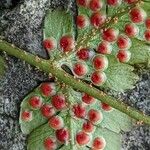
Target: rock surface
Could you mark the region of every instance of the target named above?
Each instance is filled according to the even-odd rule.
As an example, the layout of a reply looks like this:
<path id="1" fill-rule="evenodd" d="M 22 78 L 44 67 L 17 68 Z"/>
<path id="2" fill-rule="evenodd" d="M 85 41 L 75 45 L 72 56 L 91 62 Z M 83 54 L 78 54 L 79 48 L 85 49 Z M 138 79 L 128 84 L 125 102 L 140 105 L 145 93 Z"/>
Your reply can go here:
<path id="1" fill-rule="evenodd" d="M 26 136 L 21 133 L 20 128 L 18 123 L 19 111 L 21 101 L 26 94 L 43 81 L 48 80 L 47 76 L 26 64 L 18 59 L 7 56 L 5 56 L 8 68 L 7 69 L 6 76 L 1 80 L 0 85 L 0 140 L 0 150 L 26 150 Z M 41 45 L 42 37 L 42 22 L 47 9 L 50 8 L 54 8 L 59 6 L 69 8 L 75 12 L 75 7 L 72 6 L 70 0 L 24 0 L 19 2 L 14 5 L 13 0 L 2 0 L 0 3 L 0 35 L 3 35 L 7 40 L 24 49 L 34 54 L 37 54 L 41 56 L 46 58 L 47 56 Z M 150 114 L 150 71 L 147 71 L 144 69 L 139 70 L 140 80 L 137 84 L 134 89 L 125 93 L 119 94 L 119 97 L 123 97 L 124 99 L 128 99 L 128 103 L 133 106 L 143 111 L 148 114 Z M 145 126 L 136 127 L 131 131 L 124 134 L 122 142 L 122 150 L 150 150 L 150 128 Z"/>

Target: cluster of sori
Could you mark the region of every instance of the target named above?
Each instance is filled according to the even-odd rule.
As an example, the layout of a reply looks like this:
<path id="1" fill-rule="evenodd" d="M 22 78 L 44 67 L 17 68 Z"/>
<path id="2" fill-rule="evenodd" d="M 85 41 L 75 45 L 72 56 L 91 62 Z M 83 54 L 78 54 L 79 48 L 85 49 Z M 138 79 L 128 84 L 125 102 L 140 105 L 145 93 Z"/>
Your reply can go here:
<path id="1" fill-rule="evenodd" d="M 145 30 L 143 37 L 144 40 L 150 42 L 150 17 L 147 17 L 146 13 L 139 5 L 135 5 L 140 1 L 138 0 L 107 0 L 104 4 L 104 0 L 77 0 L 78 7 L 85 9 L 90 12 L 91 16 L 80 13 L 76 19 L 76 23 L 78 30 L 85 30 L 91 28 L 95 29 L 100 32 L 95 32 L 100 34 L 100 40 L 99 44 L 95 48 L 95 50 L 88 47 L 81 47 L 76 49 L 76 43 L 72 35 L 65 35 L 61 37 L 58 43 L 53 37 L 44 40 L 44 48 L 50 51 L 56 48 L 61 49 L 61 51 L 67 53 L 73 50 L 75 51 L 76 62 L 72 62 L 72 64 L 70 68 L 75 76 L 78 78 L 82 78 L 89 77 L 89 71 L 90 73 L 90 80 L 94 85 L 99 86 L 105 83 L 107 78 L 105 72 L 110 62 L 108 62 L 108 55 L 115 55 L 116 59 L 121 63 L 126 63 L 130 61 L 131 55 L 130 49 L 132 45 L 132 38 L 138 38 L 139 34 L 139 26 L 143 25 Z M 108 17 L 104 12 L 102 8 L 106 5 L 111 9 L 111 7 L 118 7 L 123 4 L 127 6 L 128 14 L 127 12 L 128 18 L 128 22 L 123 25 L 123 31 L 118 31 L 120 30 L 112 26 L 111 25 L 111 21 L 118 22 L 118 16 L 112 18 Z M 93 65 L 92 66 L 93 71 L 91 73 L 91 69 L 89 69 L 89 65 Z M 112 53 L 112 49 L 115 49 L 115 53 Z M 117 53 L 116 51 L 117 48 Z"/>
<path id="2" fill-rule="evenodd" d="M 30 95 L 27 99 L 25 99 L 27 104 L 26 108 L 23 108 L 20 116 L 22 121 L 27 124 L 31 123 L 35 121 L 34 117 L 37 115 L 37 111 L 40 115 L 48 120 L 48 126 L 52 129 L 50 130 L 54 130 L 54 134 L 47 136 L 43 139 L 43 147 L 47 150 L 53 150 L 57 149 L 60 145 L 68 143 L 75 139 L 75 143 L 79 146 L 85 146 L 89 144 L 90 148 L 94 150 L 104 149 L 106 145 L 106 143 L 105 139 L 101 136 L 97 136 L 92 138 L 92 134 L 94 134 L 96 128 L 96 124 L 102 122 L 103 118 L 102 110 L 106 112 L 110 112 L 114 109 L 108 105 L 104 103 L 101 103 L 94 98 L 89 95 L 85 93 L 80 93 L 80 101 L 78 102 L 73 103 L 69 103 L 69 100 L 64 94 L 57 92 L 57 85 L 54 83 L 50 83 L 46 82 L 48 83 L 43 83 L 38 87 L 39 93 L 39 94 Z M 65 112 L 69 113 L 70 117 L 70 118 L 67 119 L 73 120 L 78 124 L 80 124 L 80 128 L 78 130 L 80 131 L 74 131 L 74 138 L 72 140 L 70 135 L 70 134 L 74 129 L 68 127 L 67 123 L 63 120 L 66 119 Z M 93 107 L 94 108 L 90 107 L 95 104 L 100 106 L 97 109 Z M 44 102 L 44 98 L 48 99 L 48 101 Z M 36 119 L 38 119 L 37 116 Z"/>
<path id="3" fill-rule="evenodd" d="M 73 113 L 75 118 L 78 119 L 82 119 L 83 121 L 80 131 L 78 132 L 77 133 L 75 138 L 78 145 L 83 146 L 88 145 L 90 142 L 90 148 L 93 150 L 102 150 L 105 148 L 106 144 L 106 143 L 105 139 L 101 136 L 100 135 L 93 138 L 92 139 L 92 134 L 94 134 L 96 126 L 96 124 L 100 124 L 101 123 L 103 119 L 103 115 L 100 109 L 104 110 L 102 111 L 110 112 L 113 110 L 110 106 L 104 103 L 100 103 L 99 105 L 95 98 L 83 92 L 81 102 L 73 105 Z M 101 106 L 97 109 L 93 108 L 91 106 L 95 104 Z M 88 107 L 89 105 L 90 107 Z"/>

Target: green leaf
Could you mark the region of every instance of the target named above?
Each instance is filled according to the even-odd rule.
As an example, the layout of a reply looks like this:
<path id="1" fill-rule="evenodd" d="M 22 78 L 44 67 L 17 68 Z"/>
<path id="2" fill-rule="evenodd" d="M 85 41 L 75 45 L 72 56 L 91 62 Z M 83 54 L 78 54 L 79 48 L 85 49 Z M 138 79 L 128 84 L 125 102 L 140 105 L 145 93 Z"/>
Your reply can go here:
<path id="1" fill-rule="evenodd" d="M 148 64 L 148 63 L 150 60 L 150 44 L 143 41 L 137 39 L 133 39 L 133 41 L 132 39 L 133 45 L 130 51 L 131 51 L 132 55 L 131 57 L 131 61 L 129 63 L 133 65 L 136 64 L 141 64 L 145 63 L 143 64 Z"/>
<path id="2" fill-rule="evenodd" d="M 105 83 L 103 85 L 99 86 L 100 88 L 102 87 L 106 89 L 110 89 L 121 92 L 125 90 L 134 88 L 135 83 L 137 82 L 139 78 L 138 75 L 136 75 L 134 71 L 134 67 L 133 67 L 128 64 L 118 62 L 116 58 L 112 55 L 107 55 L 108 61 L 108 67 L 104 72 L 106 75 L 107 79 Z M 86 62 L 88 66 L 88 72 L 84 78 L 85 81 L 87 81 L 91 82 L 91 75 L 95 70 L 92 65 L 92 59 L 91 59 L 87 61 Z M 70 63 L 64 62 L 64 64 L 65 64 L 71 69 L 73 68 L 73 64 L 79 61 L 77 60 L 79 59 L 74 59 L 76 58 L 75 54 L 73 57 L 72 55 L 72 62 Z"/>
<path id="3" fill-rule="evenodd" d="M 0 56 L 0 76 L 4 75 L 5 69 L 5 62 L 3 58 L 3 57 Z"/>
<path id="4" fill-rule="evenodd" d="M 57 10 L 50 10 L 48 11 L 44 21 L 44 30 L 43 28 L 44 39 L 46 39 L 52 37 L 55 39 L 56 39 L 57 44 L 57 48 L 50 52 L 49 53 L 50 57 L 53 59 L 61 58 L 60 57 L 60 55 L 63 55 L 63 52 L 60 50 L 59 43 L 60 38 L 65 35 L 72 35 L 74 37 L 73 19 L 73 17 L 70 12 L 65 11 L 60 9 L 55 9 Z"/>
<path id="5" fill-rule="evenodd" d="M 107 80 L 104 85 L 100 86 L 107 89 L 111 89 L 117 91 L 122 91 L 133 88 L 135 83 L 137 82 L 138 78 L 134 71 L 134 68 L 126 64 L 118 62 L 116 56 L 118 52 L 118 47 L 116 42 L 111 43 L 112 47 L 112 56 L 106 55 L 109 61 L 109 67 L 103 72 L 107 75 Z M 61 10 L 57 10 L 55 11 L 49 11 L 45 19 L 44 30 L 44 37 L 48 38 L 52 36 L 59 41 L 60 37 L 64 34 L 68 33 L 73 34 L 73 29 L 72 24 L 73 24 L 71 15 Z M 127 23 L 131 23 L 129 16 L 129 10 L 137 5 L 133 4 L 130 7 L 128 4 L 124 3 L 114 9 L 110 6 L 106 6 L 106 2 L 103 2 L 103 6 L 99 13 L 107 14 L 106 15 L 111 18 L 117 17 L 118 19 L 117 23 L 114 23 L 113 19 L 109 22 L 104 23 L 102 29 L 110 27 L 119 30 L 119 34 L 124 34 L 124 28 Z M 143 37 L 144 31 L 146 30 L 144 23 L 140 24 L 137 24 L 140 32 L 136 38 L 131 38 L 132 43 L 130 48 L 128 49 L 131 53 L 131 57 L 128 63 L 132 65 L 142 63 L 148 63 L 150 59 L 150 51 L 149 44 L 146 43 Z M 100 54 L 95 51 L 102 40 L 101 33 L 101 28 L 97 31 L 91 24 L 87 27 L 82 29 L 77 28 L 77 44 L 81 45 L 81 47 L 90 49 L 90 53 L 94 56 Z M 68 66 L 72 70 L 74 64 L 79 61 L 77 56 L 77 52 L 70 52 L 69 55 L 63 55 L 60 50 L 54 50 L 51 54 L 57 62 L 59 67 L 64 64 Z M 92 58 L 88 61 L 84 61 L 89 68 L 88 73 L 84 76 L 84 80 L 91 82 L 90 78 L 91 74 L 95 71 L 92 65 Z M 78 14 L 87 16 L 89 20 L 93 12 L 86 8 L 78 6 Z M 148 8 L 144 5 L 140 6 L 148 12 Z M 80 46 L 77 46 L 75 50 L 78 51 Z M 61 23 L 66 25 L 63 28 L 61 25 Z M 58 17 L 58 16 L 62 16 L 58 19 L 53 19 Z M 95 36 L 93 36 L 93 32 L 95 32 Z M 69 19 L 63 19 L 67 17 Z M 56 24 L 60 24 L 56 27 Z M 62 60 L 60 57 L 61 54 Z"/>
<path id="6" fill-rule="evenodd" d="M 126 131 L 130 130 L 134 121 L 126 115 L 111 107 L 111 111 L 107 111 L 102 107 L 103 103 L 100 103 L 97 99 L 95 103 L 88 105 L 83 102 L 82 97 L 84 93 L 75 90 L 63 84 L 56 83 L 55 94 L 45 97 L 41 91 L 41 86 L 36 88 L 33 92 L 26 96 L 21 105 L 20 122 L 22 133 L 29 134 L 27 150 L 45 150 L 44 143 L 45 139 L 49 137 L 54 139 L 58 149 L 65 150 L 86 150 L 91 149 L 93 140 L 97 137 L 103 137 L 106 142 L 105 150 L 121 150 L 121 131 Z M 106 21 L 102 28 L 97 29 L 90 25 L 84 29 L 77 29 L 77 44 L 74 50 L 68 54 L 64 53 L 60 50 L 59 43 L 60 38 L 64 35 L 72 35 L 74 38 L 73 18 L 70 13 L 59 9 L 52 11 L 51 9 L 46 15 L 44 23 L 44 39 L 51 37 L 55 38 L 57 42 L 57 48 L 49 52 L 51 59 L 55 61 L 56 67 L 62 67 L 62 65 L 66 65 L 70 68 L 63 69 L 68 73 L 72 72 L 76 77 L 84 81 L 88 81 L 91 85 L 91 74 L 97 70 L 93 66 L 93 57 L 100 54 L 96 51 L 98 45 L 102 40 L 102 29 L 106 29 L 110 27 L 119 30 L 119 34 L 125 34 L 124 31 L 125 24 L 130 23 L 129 14 L 130 9 L 136 6 L 136 4 L 128 5 L 123 2 L 120 6 L 114 8 L 107 5 L 105 1 L 103 1 L 103 6 L 100 12 L 105 14 L 113 20 L 109 21 Z M 149 53 L 149 43 L 145 42 L 143 35 L 146 29 L 143 21 L 143 23 L 137 25 L 140 31 L 138 37 L 130 39 L 132 43 L 131 47 L 128 49 L 131 53 L 131 60 L 127 63 L 120 63 L 116 57 L 119 49 L 117 45 L 116 41 L 111 43 L 112 49 L 112 53 L 104 56 L 108 59 L 108 68 L 106 67 L 103 71 L 106 75 L 107 79 L 105 83 L 98 88 L 111 89 L 118 91 L 122 91 L 133 88 L 138 78 L 134 71 L 134 69 L 131 65 L 150 62 Z M 90 142 L 80 147 L 76 140 L 77 133 L 81 131 L 84 122 L 90 121 L 87 114 L 92 108 L 101 114 L 103 119 L 98 123 L 93 123 L 95 130 L 90 135 Z M 77 56 L 77 53 L 82 48 L 88 48 L 90 55 L 89 59 L 81 62 L 86 64 L 88 70 L 85 76 L 83 77 L 76 76 L 73 70 L 74 64 L 81 61 Z M 68 140 L 64 142 L 59 141 L 56 135 L 56 131 L 49 125 L 49 120 L 56 116 L 61 117 L 64 123 L 63 128 L 68 130 L 70 136 Z M 49 117 L 44 117 L 41 110 L 45 104 L 52 105 L 53 110 L 55 106 L 52 102 L 54 96 L 62 94 L 65 97 L 66 107 L 60 111 L 55 108 L 55 113 Z M 86 115 L 81 118 L 77 117 L 73 111 L 76 104 L 82 104 L 86 110 Z M 28 101 L 34 96 L 38 96 L 42 102 L 42 104 L 38 109 L 34 109 Z M 78 14 L 86 15 L 89 19 L 93 12 L 88 8 L 78 7 Z M 22 117 L 24 112 L 29 112 L 26 117 L 28 118 L 27 120 Z M 150 9 L 145 5 L 142 6 L 148 13 Z M 117 17 L 117 22 L 113 21 L 114 17 Z M 50 90 L 46 88 L 46 93 Z"/>
<path id="7" fill-rule="evenodd" d="M 56 109 L 56 114 L 54 114 L 54 116 L 58 116 L 62 118 L 64 123 L 64 128 L 68 130 L 70 135 L 70 139 L 68 142 L 62 143 L 58 142 L 58 140 L 56 140 L 57 147 L 62 149 L 63 150 L 77 150 L 75 149 L 84 150 L 88 150 L 92 145 L 93 140 L 97 137 L 103 137 L 106 141 L 106 145 L 105 150 L 119 150 L 121 147 L 121 131 L 128 131 L 132 126 L 132 120 L 126 115 L 114 109 L 110 111 L 106 111 L 102 109 L 101 104 L 97 99 L 94 104 L 86 105 L 82 101 L 82 97 L 83 93 L 82 93 L 75 91 L 70 87 L 66 87 L 62 85 L 58 84 L 56 84 L 56 95 L 62 94 L 65 95 L 66 99 L 67 106 L 64 110 L 58 111 Z M 29 104 L 29 99 L 33 96 L 39 96 L 42 100 L 42 105 L 47 104 L 47 103 L 51 104 L 51 100 L 53 96 L 43 97 L 43 95 L 40 91 L 39 88 L 40 90 L 41 85 L 38 87 L 24 99 L 21 105 L 21 109 L 20 116 L 22 116 L 22 112 L 26 110 L 32 112 L 32 117 L 34 118 L 30 121 L 25 121 L 20 117 L 21 130 L 24 133 L 30 134 L 28 140 L 28 144 L 27 149 L 30 150 L 45 150 L 44 146 L 44 142 L 46 138 L 50 137 L 56 139 L 55 130 L 50 127 L 48 120 L 52 118 L 45 118 L 41 113 L 41 109 L 38 109 L 34 110 Z M 94 126 L 95 130 L 91 133 L 90 134 L 90 139 L 89 143 L 84 146 L 79 146 L 79 145 L 76 141 L 76 134 L 82 130 L 82 124 L 88 120 L 88 116 L 85 116 L 85 118 L 79 118 L 75 116 L 73 110 L 73 106 L 76 104 L 84 104 L 86 109 L 86 113 L 88 113 L 88 111 L 92 109 L 96 110 L 103 115 L 103 118 L 101 122 L 94 124 Z"/>
<path id="8" fill-rule="evenodd" d="M 52 97 L 47 97 L 43 95 L 41 91 L 40 86 L 38 87 L 33 91 L 26 96 L 21 104 L 21 110 L 19 122 L 21 126 L 21 129 L 24 134 L 29 134 L 32 130 L 45 123 L 48 121 L 48 118 L 43 116 L 41 111 L 34 109 L 33 110 L 29 103 L 29 101 L 32 97 L 36 96 L 40 98 L 41 99 L 43 104 L 50 104 L 51 98 Z M 27 122 L 22 120 L 21 115 L 23 111 L 24 111 L 28 110 L 26 111 L 31 110 L 33 118 L 30 122 L 30 123 Z M 57 88 L 56 91 L 58 90 Z"/>
<path id="9" fill-rule="evenodd" d="M 140 24 L 136 24 L 139 29 L 139 33 L 137 36 L 137 37 L 131 39 L 132 41 L 132 45 L 129 51 L 131 51 L 131 58 L 129 62 L 129 64 L 135 65 L 133 64 L 147 63 L 150 58 L 150 46 L 146 41 L 145 43 L 144 34 L 145 30 L 146 30 L 144 22 Z M 117 17 L 118 19 L 117 23 L 114 23 L 113 21 L 109 23 L 104 23 L 104 26 L 101 28 L 105 28 L 112 27 L 119 30 L 119 34 L 124 34 L 124 28 L 127 23 L 131 23 L 131 21 L 129 17 L 129 11 L 130 7 L 134 8 L 135 4 L 130 5 L 132 6 L 123 3 L 115 8 L 107 5 L 105 1 L 104 4 L 100 12 L 105 13 L 107 16 L 112 18 Z M 101 36 L 99 37 L 100 32 L 96 32 L 98 33 L 90 40 L 88 40 L 87 48 L 88 47 L 93 48 L 97 48 L 98 45 L 102 39 L 101 40 Z M 78 14 L 81 15 L 85 15 L 89 17 L 89 20 L 92 14 L 92 11 L 88 11 L 90 10 L 87 8 L 79 7 L 78 10 Z M 78 29 L 78 38 L 82 37 L 85 34 L 86 37 L 88 31 L 89 33 L 93 28 L 90 26 L 84 29 Z M 148 15 L 150 11 L 149 6 L 150 2 L 148 1 L 144 1 L 141 5 L 140 7 L 145 10 L 145 11 L 147 14 Z M 116 56 L 117 50 L 118 52 L 118 46 L 117 48 L 116 43 L 112 43 L 113 49 L 112 54 Z M 119 10 L 123 10 L 123 12 L 122 12 Z"/>
<path id="10" fill-rule="evenodd" d="M 48 123 L 33 131 L 30 136 L 29 136 L 27 149 L 30 150 L 37 150 L 37 149 L 41 150 L 45 150 L 44 145 L 44 140 L 49 137 L 55 137 L 55 132 L 49 127 Z M 97 127 L 95 130 L 94 134 L 92 134 L 92 138 L 100 137 L 101 136 L 105 138 L 106 140 L 107 145 L 105 149 L 108 150 L 120 150 L 121 146 L 121 138 L 120 134 L 115 133 L 106 129 Z M 78 145 L 74 142 L 76 141 L 72 141 L 72 143 L 68 143 L 64 145 L 57 143 L 58 144 L 58 148 L 60 147 L 61 150 L 78 150 L 76 149 L 83 150 L 88 150 L 91 145 L 92 145 L 92 142 L 88 144 L 89 147 L 83 146 L 82 147 Z M 75 135 L 79 130 L 80 127 L 81 129 L 81 122 L 79 125 L 79 121 L 77 122 L 73 121 L 75 120 L 70 120 L 72 124 L 71 132 L 72 131 L 73 133 L 71 134 Z M 75 139 L 70 139 L 73 140 Z M 69 127 L 69 124 L 68 125 Z"/>
<path id="11" fill-rule="evenodd" d="M 136 25 L 139 29 L 139 33 L 135 38 L 131 38 L 132 45 L 131 46 L 129 50 L 131 53 L 131 58 L 129 62 L 129 64 L 133 65 L 138 64 L 147 64 L 150 59 L 150 46 L 149 42 L 145 41 L 144 34 L 144 33 L 146 30 L 146 28 L 144 22 L 143 23 L 137 24 Z M 111 26 L 115 28 L 119 29 L 120 33 L 120 34 L 124 34 L 124 28 L 126 24 L 131 23 L 131 21 L 129 17 L 129 13 L 128 12 L 123 15 L 118 20 L 117 24 L 112 24 Z M 150 2 L 148 1 L 143 3 L 142 3 L 140 7 L 147 13 L 147 16 L 150 16 L 148 15 L 150 11 L 149 7 Z M 113 50 L 114 50 L 113 54 L 116 55 L 117 51 L 118 50 L 116 45 L 114 45 Z"/>
<path id="12" fill-rule="evenodd" d="M 131 52 L 131 57 L 129 62 L 125 63 L 119 63 L 116 56 L 119 50 L 118 46 L 116 41 L 111 43 L 112 48 L 112 52 L 111 55 L 104 55 L 108 58 L 109 62 L 108 69 L 104 70 L 104 72 L 106 75 L 107 79 L 104 85 L 101 85 L 100 88 L 103 87 L 107 89 L 111 89 L 117 91 L 123 91 L 128 89 L 132 89 L 139 78 L 138 77 L 134 71 L 134 68 L 129 65 L 142 64 L 140 63 L 148 64 L 150 60 L 150 44 L 144 40 L 144 33 L 146 29 L 144 22 L 140 24 L 136 24 L 139 29 L 139 33 L 135 38 L 131 38 L 129 37 L 131 41 L 131 47 L 127 50 Z M 114 7 L 108 6 L 107 7 L 106 2 L 102 2 L 104 3 L 102 9 L 100 9 L 100 13 L 104 13 L 105 14 L 112 19 L 110 22 L 105 22 L 102 27 L 103 28 L 96 29 L 90 25 L 82 29 L 78 28 L 77 31 L 78 35 L 77 40 L 78 45 L 82 41 L 81 47 L 89 49 L 89 52 L 92 53 L 93 57 L 91 57 L 88 61 L 84 61 L 88 68 L 89 69 L 87 73 L 83 78 L 85 80 L 91 82 L 90 75 L 95 71 L 92 65 L 92 60 L 94 56 L 100 54 L 96 51 L 100 42 L 103 41 L 102 37 L 101 30 L 107 28 L 113 28 L 118 30 L 119 31 L 119 35 L 125 35 L 124 29 L 126 24 L 131 22 L 129 15 L 129 10 L 130 10 L 136 6 L 136 4 L 129 5 L 125 3 L 123 3 L 114 9 Z M 75 63 L 80 61 L 77 56 L 77 53 L 73 53 L 70 57 L 66 57 L 67 61 L 61 63 L 65 64 L 72 70 L 73 66 Z M 78 15 L 85 15 L 89 20 L 93 13 L 88 7 L 82 7 L 78 6 Z M 149 9 L 146 4 L 140 6 L 148 13 Z M 113 18 L 117 17 L 117 23 L 113 22 Z M 80 47 L 79 49 L 76 49 L 76 51 L 80 51 Z"/>
<path id="13" fill-rule="evenodd" d="M 111 56 L 108 56 L 108 59 L 110 63 L 108 68 L 105 73 L 106 73 L 107 79 L 107 80 L 103 86 L 105 88 L 114 89 L 112 90 L 119 91 L 123 91 L 127 89 L 132 89 L 137 81 L 138 81 L 139 77 L 133 72 L 134 70 L 135 69 L 131 66 L 127 64 L 123 64 L 117 61 L 115 57 Z"/>

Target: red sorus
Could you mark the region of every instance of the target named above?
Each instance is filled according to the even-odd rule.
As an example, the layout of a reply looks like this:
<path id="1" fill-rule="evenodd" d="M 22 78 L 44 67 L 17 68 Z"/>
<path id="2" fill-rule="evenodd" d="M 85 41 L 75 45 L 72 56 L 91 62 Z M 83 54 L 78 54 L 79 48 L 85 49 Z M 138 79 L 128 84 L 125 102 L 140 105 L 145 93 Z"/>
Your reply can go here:
<path id="1" fill-rule="evenodd" d="M 85 132 L 89 133 L 93 132 L 95 128 L 93 124 L 89 121 L 87 121 L 83 123 L 82 130 Z"/>
<path id="2" fill-rule="evenodd" d="M 85 60 L 88 60 L 90 57 L 90 53 L 89 49 L 85 48 L 83 48 L 79 50 L 76 54 L 79 59 L 87 61 Z"/>
<path id="3" fill-rule="evenodd" d="M 131 37 L 135 37 L 139 32 L 139 29 L 135 24 L 131 23 L 130 24 L 126 24 L 125 27 L 124 32 L 125 32 L 127 36 Z"/>
<path id="4" fill-rule="evenodd" d="M 78 118 L 85 118 L 86 116 L 86 110 L 85 106 L 84 106 L 81 104 L 76 104 L 74 105 L 73 106 L 73 111 L 74 115 Z"/>
<path id="5" fill-rule="evenodd" d="M 69 140 L 70 134 L 68 129 L 66 128 L 61 128 L 63 129 L 56 130 L 55 134 L 58 141 L 62 142 L 60 143 L 65 143 Z"/>
<path id="6" fill-rule="evenodd" d="M 117 44 L 120 50 L 121 49 L 129 49 L 131 46 L 131 41 L 128 37 L 124 35 L 120 35 L 117 40 Z"/>
<path id="7" fill-rule="evenodd" d="M 89 0 L 76 0 L 76 1 L 78 5 L 83 7 L 87 7 L 89 3 Z"/>
<path id="8" fill-rule="evenodd" d="M 131 56 L 131 52 L 126 50 L 119 50 L 117 56 L 118 60 L 123 63 L 128 62 L 130 60 Z"/>
<path id="9" fill-rule="evenodd" d="M 99 86 L 103 84 L 106 80 L 107 79 L 105 73 L 104 72 L 96 71 L 94 72 L 93 72 L 91 76 L 91 80 L 94 85 Z"/>
<path id="10" fill-rule="evenodd" d="M 89 19 L 84 15 L 78 15 L 76 19 L 76 24 L 78 28 L 82 29 L 88 26 L 89 24 Z"/>
<path id="11" fill-rule="evenodd" d="M 99 11 L 102 7 L 103 5 L 102 0 L 91 0 L 89 3 L 89 8 L 93 11 Z"/>
<path id="12" fill-rule="evenodd" d="M 44 117 L 48 118 L 52 117 L 55 113 L 55 111 L 51 104 L 44 104 L 41 108 L 41 112 Z"/>
<path id="13" fill-rule="evenodd" d="M 68 35 L 63 36 L 60 40 L 60 47 L 63 51 L 64 52 L 68 52 L 74 49 L 75 45 L 75 42 L 72 36 Z"/>
<path id="14" fill-rule="evenodd" d="M 149 29 L 150 29 L 150 17 L 148 17 L 145 22 L 146 28 Z"/>
<path id="15" fill-rule="evenodd" d="M 87 104 L 93 104 L 95 102 L 95 98 L 85 93 L 82 95 L 82 101 Z"/>
<path id="16" fill-rule="evenodd" d="M 56 93 L 55 84 L 53 83 L 42 83 L 40 87 L 40 89 L 43 95 L 46 96 L 52 96 Z"/>
<path id="17" fill-rule="evenodd" d="M 93 141 L 93 145 L 92 143 L 93 148 L 98 149 L 104 149 L 106 145 L 106 142 L 104 138 L 102 137 L 96 137 Z"/>
<path id="18" fill-rule="evenodd" d="M 62 117 L 58 116 L 54 116 L 49 120 L 48 124 L 49 122 L 49 126 L 55 130 L 56 130 L 60 129 L 64 127 L 64 123 Z"/>
<path id="19" fill-rule="evenodd" d="M 35 96 L 31 97 L 28 101 L 29 105 L 34 109 L 38 109 L 41 108 L 42 104 L 42 102 L 41 98 L 37 96 Z"/>
<path id="20" fill-rule="evenodd" d="M 44 141 L 44 146 L 45 150 L 55 150 L 57 147 L 56 140 L 55 139 L 51 137 L 47 137 Z"/>
<path id="21" fill-rule="evenodd" d="M 106 70 L 108 67 L 108 60 L 106 56 L 102 55 L 96 55 L 93 59 L 93 61 L 92 61 L 94 69 L 104 71 L 102 70 Z"/>
<path id="22" fill-rule="evenodd" d="M 145 18 L 146 18 L 146 14 L 144 10 L 140 8 L 136 7 L 137 8 L 132 8 L 129 14 L 130 16 L 131 21 L 134 23 L 140 23 L 144 22 Z"/>
<path id="23" fill-rule="evenodd" d="M 76 136 L 76 141 L 80 146 L 87 145 L 90 141 L 90 136 L 86 133 L 82 131 L 81 131 L 77 133 Z"/>
<path id="24" fill-rule="evenodd" d="M 101 122 L 103 118 L 103 116 L 101 112 L 97 110 L 93 109 L 91 109 L 90 111 L 89 109 L 88 115 L 88 119 L 93 123 Z"/>
<path id="25" fill-rule="evenodd" d="M 113 108 L 109 105 L 105 103 L 101 103 L 101 108 L 105 111 L 111 111 Z"/>
<path id="26" fill-rule="evenodd" d="M 32 113 L 31 111 L 25 110 L 26 111 L 22 111 L 21 114 L 21 119 L 26 122 L 30 122 L 33 118 Z"/>
<path id="27" fill-rule="evenodd" d="M 82 78 L 83 77 L 87 74 L 88 70 L 86 63 L 82 62 L 78 62 L 74 64 L 73 67 L 73 72 L 75 76 Z"/>
<path id="28" fill-rule="evenodd" d="M 105 40 L 109 42 L 113 42 L 116 41 L 119 33 L 119 31 L 113 28 L 109 28 L 105 30 L 104 30 L 102 34 L 103 41 L 104 40 Z"/>
<path id="29" fill-rule="evenodd" d="M 99 12 L 95 12 L 97 13 L 93 13 L 90 19 L 91 24 L 96 28 L 100 27 L 101 25 L 105 23 L 106 17 L 107 16 Z"/>
<path id="30" fill-rule="evenodd" d="M 43 45 L 45 49 L 49 51 L 55 49 L 57 47 L 57 43 L 55 39 L 51 37 L 51 38 L 46 39 L 43 41 Z"/>
<path id="31" fill-rule="evenodd" d="M 53 95 L 51 102 L 54 107 L 58 110 L 62 110 L 62 109 L 66 108 L 66 100 L 64 95 L 55 95 L 54 97 Z"/>
<path id="32" fill-rule="evenodd" d="M 131 4 L 137 2 L 139 0 L 124 0 L 126 3 Z"/>
<path id="33" fill-rule="evenodd" d="M 146 30 L 144 33 L 144 38 L 145 36 L 146 41 L 150 42 L 150 30 Z"/>
<path id="34" fill-rule="evenodd" d="M 121 4 L 121 0 L 107 0 L 107 4 L 111 6 L 117 6 Z"/>
<path id="35" fill-rule="evenodd" d="M 98 53 L 105 54 L 111 54 L 112 48 L 112 47 L 110 43 L 106 41 L 102 41 L 98 46 L 97 51 Z"/>

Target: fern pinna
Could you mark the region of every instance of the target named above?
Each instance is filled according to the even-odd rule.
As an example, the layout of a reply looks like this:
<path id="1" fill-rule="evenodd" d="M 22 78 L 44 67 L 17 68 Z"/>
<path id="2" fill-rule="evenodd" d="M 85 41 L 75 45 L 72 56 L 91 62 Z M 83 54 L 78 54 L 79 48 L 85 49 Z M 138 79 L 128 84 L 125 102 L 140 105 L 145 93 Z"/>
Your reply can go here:
<path id="1" fill-rule="evenodd" d="M 29 134 L 27 148 L 29 150 L 53 150 L 57 149 L 66 150 L 104 150 L 121 150 L 121 131 L 129 131 L 135 122 L 131 117 L 143 123 L 150 124 L 150 120 L 149 116 L 144 115 L 138 111 L 122 103 L 107 95 L 99 90 L 113 90 L 120 92 L 133 88 L 135 83 L 138 81 L 138 76 L 134 70 L 134 66 L 138 64 L 144 64 L 148 65 L 150 61 L 150 18 L 148 14 L 150 11 L 149 6 L 150 2 L 145 0 L 77 0 L 78 14 L 75 21 L 70 11 L 59 9 L 48 11 L 44 21 L 43 36 L 43 46 L 51 59 L 46 60 L 20 50 L 4 41 L 0 41 L 0 50 L 8 52 L 8 54 L 15 56 L 28 62 L 28 63 L 37 67 L 55 78 L 54 82 L 44 82 L 25 97 L 21 105 L 20 118 L 20 124 L 22 133 Z"/>

